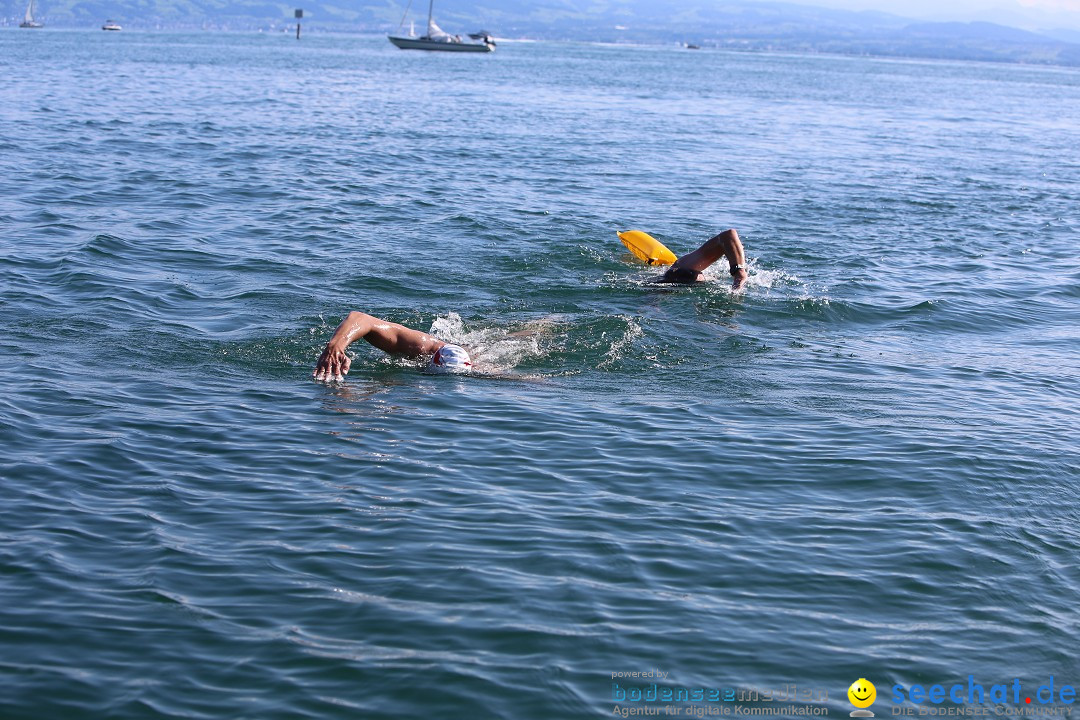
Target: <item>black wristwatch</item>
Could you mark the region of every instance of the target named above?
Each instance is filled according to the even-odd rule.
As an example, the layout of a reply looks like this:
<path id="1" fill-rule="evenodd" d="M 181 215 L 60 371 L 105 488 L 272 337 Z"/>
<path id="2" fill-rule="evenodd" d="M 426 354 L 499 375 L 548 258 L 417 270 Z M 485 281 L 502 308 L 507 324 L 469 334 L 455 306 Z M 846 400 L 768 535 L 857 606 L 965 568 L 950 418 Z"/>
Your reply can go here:
<path id="1" fill-rule="evenodd" d="M 732 276 L 736 275 L 738 271 L 742 270 L 746 271 L 747 265 L 745 264 L 737 264 L 731 266 L 730 272 Z"/>

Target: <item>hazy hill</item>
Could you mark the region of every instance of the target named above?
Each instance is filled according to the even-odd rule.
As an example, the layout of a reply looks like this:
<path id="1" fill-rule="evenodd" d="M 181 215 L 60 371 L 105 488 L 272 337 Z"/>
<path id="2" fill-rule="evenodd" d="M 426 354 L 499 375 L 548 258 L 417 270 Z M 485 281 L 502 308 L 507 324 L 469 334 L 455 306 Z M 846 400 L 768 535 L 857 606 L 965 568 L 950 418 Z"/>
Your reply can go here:
<path id="1" fill-rule="evenodd" d="M 871 54 L 1080 65 L 1080 46 L 1067 31 L 1051 37 L 988 23 L 921 23 L 885 13 L 841 11 L 793 4 L 731 0 L 473 0 L 438 0 L 436 13 L 441 26 L 452 32 L 469 32 L 483 27 L 502 37 L 645 43 L 688 43 L 718 48 Z M 180 28 L 273 29 L 291 24 L 294 7 L 303 7 L 307 31 L 387 32 L 398 27 L 406 2 L 359 0 L 293 0 L 287 4 L 270 0 L 38 0 L 38 14 L 49 26 L 98 26 L 105 18 L 114 18 L 129 28 Z M 15 24 L 25 8 L 25 0 L 0 0 L 0 12 Z M 415 0 L 409 15 L 422 30 L 428 9 L 425 0 Z"/>

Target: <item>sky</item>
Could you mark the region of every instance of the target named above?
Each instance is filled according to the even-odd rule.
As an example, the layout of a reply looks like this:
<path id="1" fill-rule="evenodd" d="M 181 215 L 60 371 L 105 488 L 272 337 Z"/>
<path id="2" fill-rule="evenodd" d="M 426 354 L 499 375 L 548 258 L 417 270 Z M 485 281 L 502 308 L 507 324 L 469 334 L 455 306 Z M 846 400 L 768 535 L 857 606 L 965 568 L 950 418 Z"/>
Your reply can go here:
<path id="1" fill-rule="evenodd" d="M 784 0 L 788 2 L 852 10 L 877 10 L 912 18 L 939 21 L 986 21 L 1033 29 L 1047 29 L 1062 28 L 1080 30 L 1080 0 Z"/>

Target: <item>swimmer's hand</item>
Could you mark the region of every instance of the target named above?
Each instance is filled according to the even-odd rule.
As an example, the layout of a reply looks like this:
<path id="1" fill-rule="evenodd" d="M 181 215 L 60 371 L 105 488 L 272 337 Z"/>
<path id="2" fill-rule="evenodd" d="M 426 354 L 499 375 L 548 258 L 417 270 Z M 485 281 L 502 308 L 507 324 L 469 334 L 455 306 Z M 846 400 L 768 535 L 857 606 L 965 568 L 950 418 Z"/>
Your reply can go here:
<path id="1" fill-rule="evenodd" d="M 741 269 L 732 273 L 733 282 L 732 287 L 733 290 L 741 290 L 748 277 L 748 273 L 745 269 Z"/>
<path id="2" fill-rule="evenodd" d="M 323 381 L 342 380 L 348 372 L 352 362 L 342 348 L 332 343 L 328 343 L 319 358 L 312 376 L 317 380 Z"/>

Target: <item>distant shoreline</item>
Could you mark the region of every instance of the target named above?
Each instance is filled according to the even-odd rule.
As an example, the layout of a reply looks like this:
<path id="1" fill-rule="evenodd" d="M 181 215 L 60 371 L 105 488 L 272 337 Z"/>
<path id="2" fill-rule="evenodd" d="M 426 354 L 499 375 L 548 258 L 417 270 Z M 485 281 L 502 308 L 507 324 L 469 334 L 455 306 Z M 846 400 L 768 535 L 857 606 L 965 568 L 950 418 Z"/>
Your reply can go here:
<path id="1" fill-rule="evenodd" d="M 867 49 L 864 42 L 857 48 L 843 49 L 832 44 L 828 47 L 805 46 L 801 47 L 786 47 L 784 42 L 773 40 L 752 42 L 734 39 L 721 43 L 698 40 L 695 44 L 703 51 L 748 54 L 851 58 L 867 58 L 914 61 L 990 63 L 997 64 L 1045 67 L 1080 68 L 1080 45 L 1062 42 L 1056 44 L 1068 49 L 1075 49 L 1075 56 L 1055 57 L 1010 57 L 983 52 L 967 52 L 962 48 L 950 48 L 937 53 L 919 52 L 913 48 L 899 46 L 890 51 L 879 48 Z M 227 33 L 261 35 L 290 34 L 296 26 L 292 23 L 261 27 L 244 27 L 184 25 L 144 25 L 136 21 L 124 21 L 125 34 L 150 34 Z M 501 37 L 496 33 L 496 40 L 501 43 L 555 43 L 599 46 L 683 49 L 682 41 L 592 40 L 575 38 L 521 37 Z M 314 22 L 304 27 L 305 35 L 382 38 L 394 30 L 351 29 L 346 27 L 321 27 Z M 100 32 L 100 24 L 50 24 L 46 18 L 44 30 L 66 32 Z M 0 25 L 0 29 L 19 30 L 17 22 L 8 19 Z"/>

